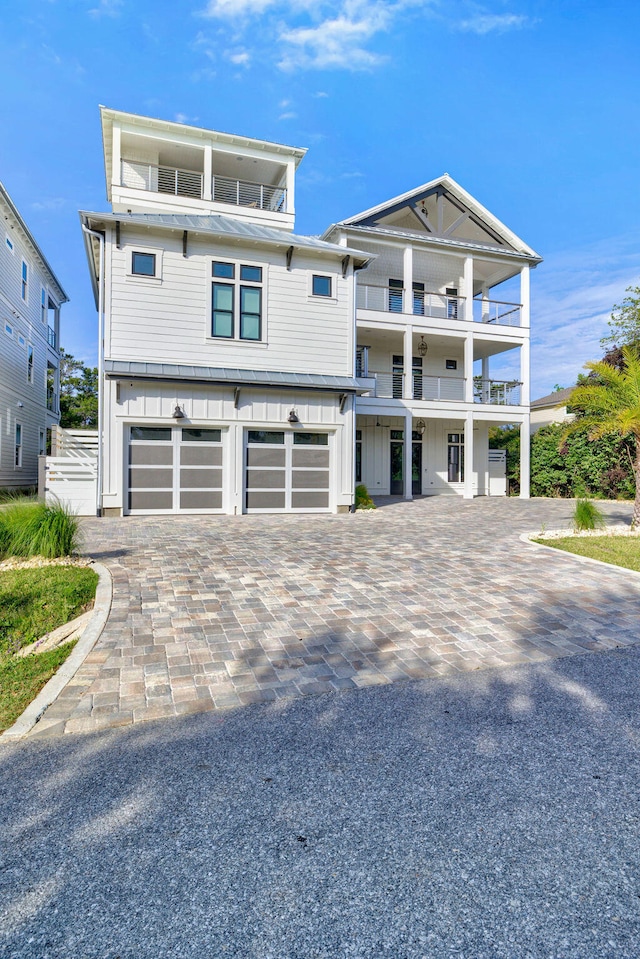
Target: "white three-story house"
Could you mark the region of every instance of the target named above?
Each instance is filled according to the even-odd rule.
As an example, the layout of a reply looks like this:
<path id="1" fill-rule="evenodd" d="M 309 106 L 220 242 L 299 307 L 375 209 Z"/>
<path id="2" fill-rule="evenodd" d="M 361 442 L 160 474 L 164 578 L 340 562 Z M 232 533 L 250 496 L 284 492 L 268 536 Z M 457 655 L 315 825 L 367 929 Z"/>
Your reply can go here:
<path id="1" fill-rule="evenodd" d="M 322 237 L 373 255 L 371 265 L 357 276 L 357 336 L 356 373 L 366 393 L 357 398 L 355 479 L 365 483 L 372 494 L 405 496 L 457 493 L 466 498 L 491 493 L 488 429 L 499 424 L 519 424 L 521 432 L 520 496 L 529 496 L 529 273 L 542 259 L 446 174 L 414 190 L 330 227 Z M 492 376 L 491 367 L 509 351 L 509 376 Z"/>
<path id="2" fill-rule="evenodd" d="M 104 438 L 98 469 L 97 511 L 110 515 L 178 512 L 337 511 L 349 509 L 353 500 L 356 377 L 354 271 L 370 262 L 367 252 L 293 233 L 295 172 L 306 151 L 272 143 L 101 109 L 109 213 L 83 212 L 81 219 L 100 318 L 100 420 Z"/>

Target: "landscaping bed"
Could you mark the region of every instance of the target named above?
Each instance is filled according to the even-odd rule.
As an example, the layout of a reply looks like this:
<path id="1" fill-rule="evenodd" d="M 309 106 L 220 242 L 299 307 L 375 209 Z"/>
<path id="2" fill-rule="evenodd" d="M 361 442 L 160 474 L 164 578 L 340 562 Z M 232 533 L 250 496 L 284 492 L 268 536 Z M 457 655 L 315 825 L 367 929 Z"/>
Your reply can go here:
<path id="1" fill-rule="evenodd" d="M 586 534 L 579 534 L 559 536 L 548 536 L 537 538 L 533 541 L 568 552 L 640 572 L 640 536 L 633 532 L 608 534 L 597 532 Z"/>

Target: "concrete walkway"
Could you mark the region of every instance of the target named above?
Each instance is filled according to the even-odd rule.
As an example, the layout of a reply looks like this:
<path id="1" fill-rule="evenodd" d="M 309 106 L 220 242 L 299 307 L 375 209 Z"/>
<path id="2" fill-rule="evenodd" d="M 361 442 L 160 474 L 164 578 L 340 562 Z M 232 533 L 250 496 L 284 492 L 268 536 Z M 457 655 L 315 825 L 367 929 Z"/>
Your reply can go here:
<path id="1" fill-rule="evenodd" d="M 84 522 L 85 552 L 108 566 L 113 576 L 114 602 L 107 626 L 96 648 L 31 735 L 38 737 L 93 730 L 147 720 L 352 688 L 449 675 L 489 667 L 542 662 L 575 653 L 632 645 L 638 641 L 639 587 L 620 571 L 582 564 L 565 555 L 538 551 L 518 541 L 520 532 L 568 525 L 572 502 L 440 498 L 388 504 L 376 511 L 351 515 L 145 517 Z M 630 505 L 604 504 L 610 521 L 629 521 Z"/>

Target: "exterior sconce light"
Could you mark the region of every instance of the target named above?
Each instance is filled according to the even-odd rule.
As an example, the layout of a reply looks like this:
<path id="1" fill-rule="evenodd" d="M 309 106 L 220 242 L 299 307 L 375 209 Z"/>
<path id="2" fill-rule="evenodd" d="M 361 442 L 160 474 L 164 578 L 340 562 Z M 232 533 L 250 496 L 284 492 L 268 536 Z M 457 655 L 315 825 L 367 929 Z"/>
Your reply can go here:
<path id="1" fill-rule="evenodd" d="M 424 420 L 423 419 L 419 419 L 416 424 L 416 429 L 422 436 L 424 433 L 426 428 L 426 424 Z"/>
<path id="2" fill-rule="evenodd" d="M 295 424 L 299 422 L 299 419 L 296 413 L 295 409 L 291 409 L 291 410 L 288 416 L 288 422 L 291 424 Z"/>
<path id="3" fill-rule="evenodd" d="M 183 411 L 177 403 L 173 412 L 172 417 L 175 419 L 180 419 L 184 418 L 185 415 Z"/>
<path id="4" fill-rule="evenodd" d="M 420 356 L 423 357 L 427 354 L 428 350 L 428 346 L 424 339 L 424 335 L 421 335 L 421 340 L 417 347 L 417 351 Z"/>

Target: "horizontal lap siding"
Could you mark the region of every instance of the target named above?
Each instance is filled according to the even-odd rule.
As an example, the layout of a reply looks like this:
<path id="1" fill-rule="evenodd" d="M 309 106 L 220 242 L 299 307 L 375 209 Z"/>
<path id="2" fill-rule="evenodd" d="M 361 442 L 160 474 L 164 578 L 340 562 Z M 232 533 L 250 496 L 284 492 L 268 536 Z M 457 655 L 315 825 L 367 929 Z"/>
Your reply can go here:
<path id="1" fill-rule="evenodd" d="M 189 238 L 187 259 L 182 257 L 182 237 L 154 237 L 144 234 L 135 235 L 122 227 L 122 249 L 112 248 L 111 322 L 108 355 L 114 359 L 166 362 L 247 369 L 292 371 L 347 375 L 351 373 L 352 308 L 349 296 L 349 281 L 342 278 L 339 260 L 294 254 L 291 272 L 286 270 L 284 250 L 276 252 L 249 248 L 223 247 Z M 211 260 L 217 259 L 263 265 L 263 320 L 266 339 L 258 345 L 236 340 L 228 342 L 207 338 L 210 330 Z M 162 279 L 156 280 L 129 276 L 131 253 L 136 248 L 162 250 Z M 312 273 L 330 275 L 336 299 L 310 297 Z"/>

